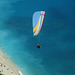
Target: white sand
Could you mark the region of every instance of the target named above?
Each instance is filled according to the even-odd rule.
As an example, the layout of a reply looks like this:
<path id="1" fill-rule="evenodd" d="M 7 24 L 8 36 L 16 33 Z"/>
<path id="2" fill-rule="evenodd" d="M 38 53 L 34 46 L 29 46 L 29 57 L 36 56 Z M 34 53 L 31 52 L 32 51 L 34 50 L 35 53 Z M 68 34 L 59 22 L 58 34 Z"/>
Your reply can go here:
<path id="1" fill-rule="evenodd" d="M 0 74 L 9 75 L 20 75 L 19 72 L 19 68 L 7 57 L 1 52 L 3 51 L 0 51 Z M 6 67 L 4 67 L 5 64 Z M 1 63 L 2 63 L 2 64 L 1 65 Z M 7 69 L 8 69 L 8 70 L 7 71 Z"/>

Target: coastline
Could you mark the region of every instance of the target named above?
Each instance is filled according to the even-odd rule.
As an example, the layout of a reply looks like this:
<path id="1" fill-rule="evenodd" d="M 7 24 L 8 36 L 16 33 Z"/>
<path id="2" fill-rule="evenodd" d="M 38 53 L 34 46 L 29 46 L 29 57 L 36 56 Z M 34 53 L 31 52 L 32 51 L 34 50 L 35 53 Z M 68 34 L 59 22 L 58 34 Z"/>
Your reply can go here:
<path id="1" fill-rule="evenodd" d="M 2 52 L 2 50 L 0 50 L 0 73 L 5 74 L 5 75 L 24 75 L 24 74 L 22 74 L 21 70 L 17 67 L 17 65 L 13 63 L 13 61 L 6 56 L 5 56 L 5 54 Z M 19 72 L 20 72 L 20 73 Z M 20 73 L 21 73 L 21 74 Z"/>

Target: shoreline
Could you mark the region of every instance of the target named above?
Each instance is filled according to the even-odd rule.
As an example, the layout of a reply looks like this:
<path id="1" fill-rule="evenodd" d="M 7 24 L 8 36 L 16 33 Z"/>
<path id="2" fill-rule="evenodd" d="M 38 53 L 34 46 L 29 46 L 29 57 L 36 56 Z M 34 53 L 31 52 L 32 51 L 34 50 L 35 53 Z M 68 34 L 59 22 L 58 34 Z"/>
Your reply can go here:
<path id="1" fill-rule="evenodd" d="M 5 55 L 2 51 L 1 49 L 0 52 L 0 73 L 7 75 L 23 75 L 25 74 L 22 74 L 22 72 L 13 61 L 6 56 Z M 20 74 L 20 73 L 21 73 L 21 74 Z"/>

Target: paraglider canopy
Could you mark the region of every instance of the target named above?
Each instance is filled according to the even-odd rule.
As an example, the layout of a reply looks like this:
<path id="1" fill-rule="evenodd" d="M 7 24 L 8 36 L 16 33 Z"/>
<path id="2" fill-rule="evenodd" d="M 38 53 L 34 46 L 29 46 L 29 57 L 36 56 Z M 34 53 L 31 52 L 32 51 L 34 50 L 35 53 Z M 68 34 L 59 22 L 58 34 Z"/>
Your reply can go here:
<path id="1" fill-rule="evenodd" d="M 33 16 L 33 21 L 32 19 L 33 23 L 33 36 L 37 36 L 40 32 L 42 27 L 45 15 L 45 11 L 38 11 L 34 13 Z M 39 48 L 40 50 L 41 47 L 39 43 L 40 41 L 38 37 L 38 41 L 37 48 Z"/>
<path id="2" fill-rule="evenodd" d="M 33 35 L 36 36 L 40 33 L 43 23 L 45 15 L 45 11 L 38 11 L 34 13 L 33 16 Z"/>

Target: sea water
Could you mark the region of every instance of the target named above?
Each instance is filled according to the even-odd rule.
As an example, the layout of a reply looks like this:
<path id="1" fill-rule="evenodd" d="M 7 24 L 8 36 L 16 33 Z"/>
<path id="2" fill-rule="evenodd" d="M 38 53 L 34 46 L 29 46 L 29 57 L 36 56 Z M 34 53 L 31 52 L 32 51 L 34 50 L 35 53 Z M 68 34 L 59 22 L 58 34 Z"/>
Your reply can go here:
<path id="1" fill-rule="evenodd" d="M 75 0 L 37 0 L 39 1 L 33 0 L 0 0 L 0 47 L 5 54 L 27 75 L 36 75 L 37 72 L 37 75 L 75 75 Z M 36 46 L 38 42 L 38 36 L 36 37 L 33 36 L 32 25 L 32 19 L 33 13 L 37 11 L 41 11 L 42 10 L 46 12 L 45 18 L 42 29 L 40 33 L 40 44 L 42 47 L 41 49 L 37 49 Z"/>

